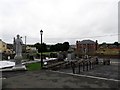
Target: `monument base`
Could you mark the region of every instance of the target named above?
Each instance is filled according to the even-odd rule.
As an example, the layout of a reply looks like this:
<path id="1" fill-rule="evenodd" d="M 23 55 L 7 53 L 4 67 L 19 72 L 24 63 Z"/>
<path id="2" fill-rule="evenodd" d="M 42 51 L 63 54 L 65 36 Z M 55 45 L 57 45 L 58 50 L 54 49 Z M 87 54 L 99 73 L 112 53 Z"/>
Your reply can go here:
<path id="1" fill-rule="evenodd" d="M 17 65 L 21 64 L 22 56 L 20 55 L 15 55 L 14 59 L 15 61 L 15 65 Z"/>
<path id="2" fill-rule="evenodd" d="M 12 70 L 16 71 L 21 70 L 22 71 L 23 69 L 23 71 L 26 70 L 27 70 L 25 66 L 26 65 L 17 65 L 13 67 L 12 66 Z"/>

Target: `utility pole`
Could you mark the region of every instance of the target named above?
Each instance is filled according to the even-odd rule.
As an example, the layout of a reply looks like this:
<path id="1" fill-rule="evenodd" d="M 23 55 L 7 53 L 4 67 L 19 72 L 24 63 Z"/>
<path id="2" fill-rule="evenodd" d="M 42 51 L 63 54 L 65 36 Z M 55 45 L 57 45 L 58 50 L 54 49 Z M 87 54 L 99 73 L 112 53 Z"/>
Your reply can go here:
<path id="1" fill-rule="evenodd" d="M 26 35 L 25 37 L 25 57 L 26 55 Z"/>

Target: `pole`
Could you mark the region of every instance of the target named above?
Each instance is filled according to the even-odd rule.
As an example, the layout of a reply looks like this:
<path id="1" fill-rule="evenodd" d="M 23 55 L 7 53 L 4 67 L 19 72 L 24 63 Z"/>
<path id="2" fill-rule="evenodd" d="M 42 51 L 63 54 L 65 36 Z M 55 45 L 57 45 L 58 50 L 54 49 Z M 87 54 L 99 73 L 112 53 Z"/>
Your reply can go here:
<path id="1" fill-rule="evenodd" d="M 26 35 L 25 37 L 25 47 L 26 45 Z"/>
<path id="2" fill-rule="evenodd" d="M 26 35 L 25 37 L 25 57 L 26 55 Z"/>
<path id="3" fill-rule="evenodd" d="M 43 67 L 43 63 L 42 52 L 42 33 L 41 35 L 41 69 Z"/>
<path id="4" fill-rule="evenodd" d="M 15 51 L 15 38 L 14 36 L 13 43 L 13 51 Z"/>

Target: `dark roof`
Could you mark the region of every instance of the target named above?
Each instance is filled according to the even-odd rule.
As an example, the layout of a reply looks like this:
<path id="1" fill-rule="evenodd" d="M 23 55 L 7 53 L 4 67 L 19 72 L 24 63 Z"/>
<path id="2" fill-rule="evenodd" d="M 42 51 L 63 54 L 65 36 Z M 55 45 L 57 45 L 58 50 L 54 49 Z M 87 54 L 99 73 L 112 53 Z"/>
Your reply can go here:
<path id="1" fill-rule="evenodd" d="M 95 44 L 95 42 L 91 40 L 84 40 L 79 43 L 81 44 Z"/>

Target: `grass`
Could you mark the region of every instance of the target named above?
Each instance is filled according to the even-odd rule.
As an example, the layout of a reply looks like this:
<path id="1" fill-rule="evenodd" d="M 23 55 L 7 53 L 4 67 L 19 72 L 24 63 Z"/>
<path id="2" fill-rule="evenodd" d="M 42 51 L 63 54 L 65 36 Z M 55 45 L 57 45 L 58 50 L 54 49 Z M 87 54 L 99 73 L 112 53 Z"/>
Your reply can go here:
<path id="1" fill-rule="evenodd" d="M 26 65 L 28 71 L 32 71 L 41 70 L 41 63 L 31 63 Z"/>
<path id="2" fill-rule="evenodd" d="M 51 53 L 58 53 L 56 52 L 44 52 L 41 54 L 45 54 L 49 55 Z M 40 53 L 39 52 L 39 54 L 40 54 Z"/>

